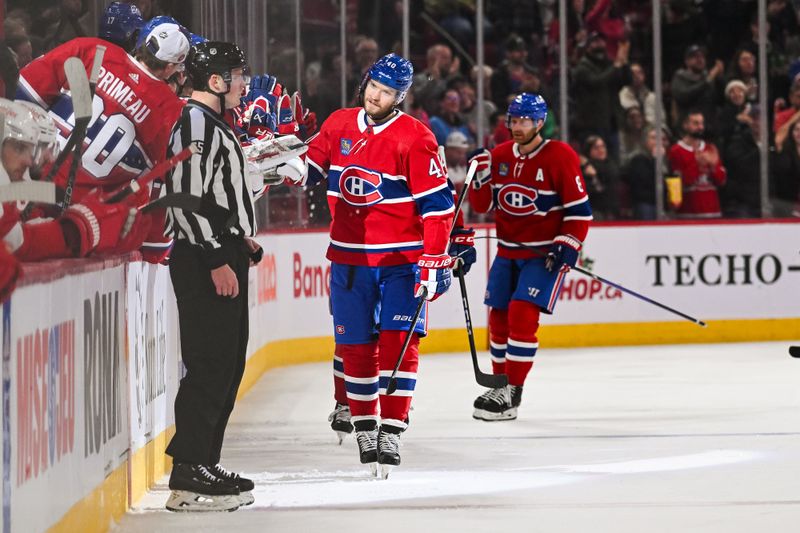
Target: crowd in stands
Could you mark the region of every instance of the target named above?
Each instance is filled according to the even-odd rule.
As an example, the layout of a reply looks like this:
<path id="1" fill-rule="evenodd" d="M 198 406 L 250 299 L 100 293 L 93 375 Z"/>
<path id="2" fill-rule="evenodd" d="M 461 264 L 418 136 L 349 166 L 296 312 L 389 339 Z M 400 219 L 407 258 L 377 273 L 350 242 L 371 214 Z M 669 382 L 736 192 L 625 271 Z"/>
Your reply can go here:
<path id="1" fill-rule="evenodd" d="M 596 220 L 650 220 L 656 218 L 656 158 L 662 158 L 665 175 L 679 176 L 683 183 L 678 197 L 665 198 L 668 217 L 761 217 L 759 113 L 767 113 L 769 136 L 769 176 L 771 216 L 800 216 L 800 125 L 800 0 L 767 0 L 767 80 L 759 80 L 757 0 L 662 0 L 662 80 L 653 80 L 651 3 L 628 0 L 567 0 L 567 50 L 560 51 L 558 1 L 485 0 L 484 102 L 477 102 L 478 68 L 475 64 L 475 2 L 454 0 L 411 0 L 411 56 L 417 72 L 408 99 L 408 112 L 429 126 L 445 149 L 455 183 L 462 179 L 467 153 L 480 146 L 491 147 L 510 139 L 503 115 L 511 99 L 521 91 L 541 94 L 551 107 L 542 135 L 560 139 L 564 129 L 560 124 L 559 55 L 563 52 L 568 58 L 569 143 L 579 152 Z M 303 101 L 322 121 L 340 105 L 340 72 L 347 72 L 347 105 L 357 104 L 357 90 L 366 68 L 386 51 L 400 52 L 400 1 L 348 1 L 347 65 L 342 65 L 338 37 L 338 7 L 324 1 L 303 1 Z M 34 57 L 78 35 L 89 35 L 86 4 L 80 0 L 41 1 L 7 2 L 4 47 L 0 47 L 3 80 L 9 80 L 9 61 L 21 69 Z M 300 224 L 324 224 L 329 220 L 324 185 L 304 192 L 277 191 L 270 197 L 271 223 L 286 217 Z M 288 54 L 295 43 L 290 24 L 271 25 L 271 56 Z M 159 14 L 182 15 L 167 0 L 136 0 L 145 20 Z M 663 147 L 656 147 L 656 113 L 661 107 Z M 761 82 L 767 85 L 768 109 L 760 109 L 758 97 Z M 478 139 L 478 106 L 483 106 L 485 138 Z M 660 83 L 664 101 L 657 102 L 653 83 Z M 295 199 L 303 193 L 302 206 Z"/>

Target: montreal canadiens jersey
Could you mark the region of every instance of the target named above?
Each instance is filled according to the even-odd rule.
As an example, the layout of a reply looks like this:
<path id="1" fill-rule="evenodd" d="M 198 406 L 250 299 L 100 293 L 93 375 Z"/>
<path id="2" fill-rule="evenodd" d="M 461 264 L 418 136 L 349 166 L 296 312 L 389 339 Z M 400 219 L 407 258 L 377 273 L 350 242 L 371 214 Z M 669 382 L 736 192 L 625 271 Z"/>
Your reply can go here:
<path id="1" fill-rule="evenodd" d="M 531 246 L 548 247 L 557 235 L 570 235 L 582 242 L 586 237 L 592 214 L 577 155 L 571 147 L 559 141 L 546 140 L 530 154 L 520 155 L 519 145 L 512 141 L 502 143 L 491 151 L 491 177 L 490 186 L 485 186 L 478 190 L 470 189 L 469 194 L 470 204 L 480 213 L 494 209 L 498 242 L 498 255 L 511 259 L 536 257 L 532 252 L 520 248 L 515 242 Z"/>
<path id="2" fill-rule="evenodd" d="M 49 111 L 59 130 L 59 143 L 63 147 L 74 126 L 74 119 L 71 94 L 68 89 L 63 66 L 66 59 L 72 56 L 78 57 L 90 72 L 96 48 L 99 44 L 106 47 L 93 101 L 93 113 L 83 148 L 82 164 L 76 176 L 75 200 L 97 185 L 109 190 L 126 183 L 164 159 L 171 128 L 180 114 L 183 104 L 165 82 L 154 77 L 137 61 L 118 46 L 97 38 L 76 38 L 39 57 L 21 70 L 17 97 L 34 102 Z M 69 156 L 54 179 L 56 184 L 63 187 L 66 183 L 72 156 Z"/>
<path id="3" fill-rule="evenodd" d="M 327 257 L 334 262 L 353 265 L 388 266 L 414 262 L 422 253 L 441 254 L 446 250 L 454 209 L 453 196 L 448 184 L 447 175 L 438 156 L 436 140 L 430 130 L 417 120 L 401 112 L 386 122 L 377 126 L 369 125 L 362 107 L 338 110 L 326 120 L 318 134 L 310 140 L 307 155 L 310 183 L 327 178 L 327 196 L 332 216 L 330 244 Z"/>

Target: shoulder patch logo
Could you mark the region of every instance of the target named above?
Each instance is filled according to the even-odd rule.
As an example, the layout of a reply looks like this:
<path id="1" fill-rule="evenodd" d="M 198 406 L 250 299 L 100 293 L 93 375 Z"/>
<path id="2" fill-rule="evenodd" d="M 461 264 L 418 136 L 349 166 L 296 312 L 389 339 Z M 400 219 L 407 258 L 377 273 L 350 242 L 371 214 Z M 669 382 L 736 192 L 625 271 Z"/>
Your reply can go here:
<path id="1" fill-rule="evenodd" d="M 343 138 L 341 139 L 340 140 L 340 150 L 341 154 L 347 156 L 350 152 L 352 148 L 353 144 L 352 140 Z"/>
<path id="2" fill-rule="evenodd" d="M 498 167 L 498 171 L 499 175 L 503 176 L 507 176 L 509 172 L 509 167 L 508 163 L 500 163 Z"/>

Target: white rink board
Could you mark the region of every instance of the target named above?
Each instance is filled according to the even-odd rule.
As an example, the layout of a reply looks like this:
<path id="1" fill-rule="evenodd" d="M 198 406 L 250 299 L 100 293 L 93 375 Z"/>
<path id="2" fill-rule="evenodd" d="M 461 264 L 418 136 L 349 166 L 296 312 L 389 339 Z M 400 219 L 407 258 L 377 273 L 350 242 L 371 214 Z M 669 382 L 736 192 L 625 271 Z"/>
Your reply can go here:
<path id="1" fill-rule="evenodd" d="M 4 322 L 10 335 L 3 343 L 3 380 L 10 393 L 5 416 L 10 415 L 10 424 L 4 428 L 4 515 L 4 531 L 19 532 L 43 531 L 57 522 L 72 506 L 90 493 L 113 471 L 126 460 L 129 445 L 127 371 L 125 359 L 125 315 L 124 264 L 111 268 L 62 278 L 52 282 L 18 288 L 4 308 Z"/>
<path id="2" fill-rule="evenodd" d="M 800 225 L 791 223 L 743 223 L 727 224 L 592 227 L 587 240 L 583 257 L 592 264 L 583 266 L 605 278 L 691 315 L 704 319 L 748 319 L 799 317 L 795 295 L 800 281 L 800 270 L 789 270 L 800 265 Z M 258 238 L 265 249 L 265 262 L 251 272 L 251 289 L 255 286 L 258 297 L 253 301 L 251 348 L 273 340 L 331 335 L 332 327 L 328 304 L 329 263 L 325 258 L 329 238 L 324 231 L 294 234 L 270 234 Z M 544 322 L 564 325 L 617 322 L 678 321 L 683 319 L 576 272 L 571 272 L 567 279 L 554 315 L 544 318 Z M 495 253 L 496 240 L 482 238 L 495 232 L 489 229 L 478 229 L 476 244 L 479 258 L 467 277 L 474 327 L 485 327 L 488 321 L 483 299 L 489 264 Z M 430 306 L 429 329 L 463 328 L 464 321 L 459 288 L 454 278 L 450 291 Z"/>
<path id="3" fill-rule="evenodd" d="M 729 224 L 599 227 L 590 229 L 584 253 L 593 263 L 592 268 L 596 274 L 691 315 L 705 319 L 755 319 L 799 317 L 800 313 L 797 303 L 800 269 L 791 271 L 790 266 L 800 267 L 800 223 L 756 223 L 752 224 Z M 682 320 L 676 316 L 628 295 L 610 299 L 615 292 L 594 282 L 599 291 L 586 290 L 593 280 L 574 271 L 569 275 L 551 323 L 564 324 Z M 571 282 L 573 286 L 572 294 L 567 290 Z"/>

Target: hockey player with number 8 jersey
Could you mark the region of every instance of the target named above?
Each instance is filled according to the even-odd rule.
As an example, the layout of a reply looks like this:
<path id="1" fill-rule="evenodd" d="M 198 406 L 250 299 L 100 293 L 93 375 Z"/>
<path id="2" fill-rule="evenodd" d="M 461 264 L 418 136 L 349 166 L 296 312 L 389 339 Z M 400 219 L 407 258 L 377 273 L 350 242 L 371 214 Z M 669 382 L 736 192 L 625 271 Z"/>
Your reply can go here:
<path id="1" fill-rule="evenodd" d="M 409 61 L 392 53 L 378 60 L 368 71 L 361 88 L 363 107 L 338 110 L 327 119 L 318 134 L 310 140 L 307 156 L 309 182 L 327 178 L 329 203 L 332 219 L 327 257 L 331 260 L 331 302 L 336 344 L 336 358 L 342 361 L 345 387 L 362 462 L 377 471 L 377 462 L 385 474 L 399 463 L 399 434 L 408 427 L 406 421 L 416 380 L 419 338 L 426 334 L 425 309 L 421 315 L 397 375 L 398 390 L 389 397 L 386 388 L 420 294 L 424 292 L 431 301 L 448 289 L 450 282 L 450 258 L 446 253 L 455 206 L 444 167 L 438 156 L 436 142 L 429 129 L 397 108 L 411 84 L 413 69 Z"/>
<path id="2" fill-rule="evenodd" d="M 491 354 L 494 374 L 508 374 L 509 386 L 498 389 L 491 389 L 474 401 L 474 418 L 489 421 L 516 419 L 522 388 L 538 348 L 537 334 L 540 313 L 552 314 L 569 266 L 575 266 L 592 217 L 591 210 L 577 155 L 566 143 L 541 138 L 541 130 L 547 115 L 547 105 L 540 95 L 521 93 L 509 105 L 506 121 L 514 140 L 500 144 L 490 152 L 481 149 L 472 157 L 479 165 L 469 193 L 470 204 L 478 213 L 494 210 L 498 242 L 497 256 L 491 267 L 484 303 L 490 307 L 489 326 Z"/>

